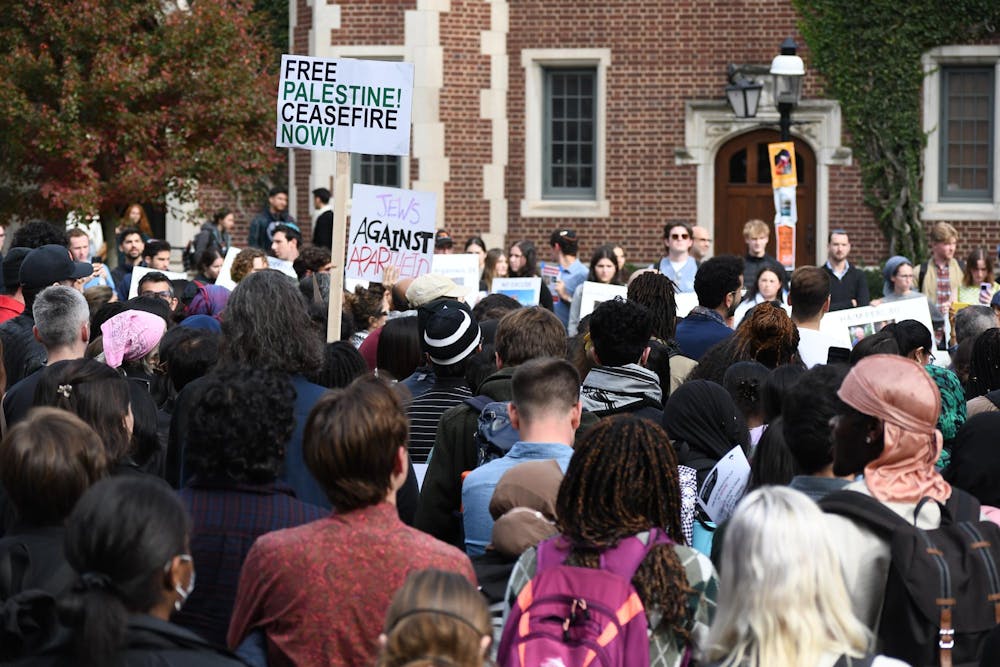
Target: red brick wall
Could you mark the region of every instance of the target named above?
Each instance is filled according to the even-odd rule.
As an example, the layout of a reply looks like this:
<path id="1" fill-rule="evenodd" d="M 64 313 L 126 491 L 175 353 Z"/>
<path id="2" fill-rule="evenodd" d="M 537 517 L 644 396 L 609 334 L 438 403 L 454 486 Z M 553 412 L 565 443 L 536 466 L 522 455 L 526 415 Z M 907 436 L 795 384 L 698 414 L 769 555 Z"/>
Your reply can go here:
<path id="1" fill-rule="evenodd" d="M 490 120 L 480 118 L 480 90 L 490 88 L 490 56 L 481 55 L 481 32 L 490 29 L 490 5 L 482 0 L 451 0 L 450 11 L 440 14 L 441 44 L 444 50 L 444 86 L 440 93 L 441 118 L 445 123 L 445 154 L 449 159 L 450 180 L 445 184 L 445 226 L 460 245 L 469 236 L 489 230 L 489 204 L 483 197 L 483 166 L 492 160 L 492 124 Z"/>
<path id="2" fill-rule="evenodd" d="M 511 158 L 508 172 L 509 236 L 546 240 L 552 230 L 563 225 L 575 228 L 581 238 L 581 257 L 585 257 L 599 244 L 610 241 L 623 243 L 630 260 L 651 261 L 662 253 L 662 224 L 665 219 L 696 219 L 696 167 L 675 165 L 674 149 L 684 145 L 684 104 L 685 100 L 723 98 L 727 63 L 767 63 L 776 55 L 782 39 L 792 34 L 802 44 L 794 28 L 795 16 L 788 2 L 774 0 L 745 3 L 735 6 L 729 2 L 689 0 L 670 4 L 616 0 L 600 4 L 578 3 L 571 0 L 534 0 L 512 3 L 508 50 L 511 55 L 509 112 Z M 607 79 L 606 194 L 611 206 L 610 219 L 521 219 L 518 205 L 524 194 L 523 163 L 524 141 L 524 70 L 520 65 L 520 50 L 539 47 L 556 48 L 610 47 L 612 60 Z M 815 77 L 807 77 L 805 95 L 815 94 Z M 567 29 L 567 16 L 573 17 L 573 29 Z"/>
<path id="3" fill-rule="evenodd" d="M 723 99 L 727 63 L 769 63 L 786 37 L 793 36 L 806 63 L 805 98 L 822 97 L 822 79 L 810 66 L 809 50 L 795 28 L 796 16 L 788 0 L 749 0 L 736 4 L 723 0 L 681 0 L 672 4 L 638 0 L 607 0 L 602 4 L 572 0 L 519 0 L 509 3 L 510 25 L 506 46 L 510 64 L 508 85 L 509 163 L 505 174 L 509 232 L 506 242 L 528 237 L 543 247 L 551 230 L 565 225 L 576 229 L 581 239 L 581 256 L 586 258 L 596 245 L 609 241 L 622 242 L 631 261 L 652 261 L 661 253 L 661 229 L 664 219 L 696 219 L 696 167 L 675 165 L 674 149 L 684 146 L 684 101 L 700 99 Z M 606 195 L 612 209 L 609 219 L 520 218 L 520 203 L 524 196 L 524 71 L 519 61 L 522 48 L 610 48 L 606 117 Z M 491 123 L 479 116 L 480 91 L 490 87 L 490 58 L 480 54 L 480 32 L 490 29 L 490 4 L 481 0 L 451 0 L 450 11 L 440 14 L 440 32 L 444 55 L 444 87 L 440 95 L 440 116 L 445 125 L 445 152 L 450 161 L 450 179 L 445 186 L 446 227 L 458 239 L 489 229 L 489 207 L 482 195 L 482 166 L 491 162 Z M 829 225 L 846 228 L 852 239 L 854 260 L 865 265 L 880 262 L 888 253 L 888 247 L 863 201 L 858 167 L 829 167 Z M 404 44 L 404 11 L 416 7 L 416 0 L 342 0 L 342 28 L 329 33 L 334 44 Z M 295 205 L 304 224 L 311 208 L 310 153 L 296 150 L 294 182 L 299 193 Z M 996 245 L 996 223 L 956 222 L 961 236 L 959 255 L 976 245 Z M 292 45 L 295 53 L 306 53 L 311 10 L 304 0 L 295 0 L 298 18 Z M 411 179 L 419 177 L 418 160 L 410 159 Z"/>

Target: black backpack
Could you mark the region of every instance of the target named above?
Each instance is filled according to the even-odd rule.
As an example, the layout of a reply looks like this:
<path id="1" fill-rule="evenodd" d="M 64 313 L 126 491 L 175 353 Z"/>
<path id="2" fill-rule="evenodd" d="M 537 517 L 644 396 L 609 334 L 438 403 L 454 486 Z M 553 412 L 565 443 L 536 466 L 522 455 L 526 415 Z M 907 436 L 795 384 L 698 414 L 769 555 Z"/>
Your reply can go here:
<path id="1" fill-rule="evenodd" d="M 978 667 L 984 641 L 1000 620 L 1000 526 L 979 519 L 980 508 L 978 500 L 955 488 L 946 505 L 941 505 L 941 523 L 939 529 L 921 530 L 872 497 L 854 491 L 838 491 L 823 498 L 819 504 L 824 511 L 858 520 L 890 544 L 891 559 L 877 636 L 884 654 L 907 662 L 914 666 Z M 914 510 L 914 524 L 924 504 L 932 499 L 923 498 Z"/>

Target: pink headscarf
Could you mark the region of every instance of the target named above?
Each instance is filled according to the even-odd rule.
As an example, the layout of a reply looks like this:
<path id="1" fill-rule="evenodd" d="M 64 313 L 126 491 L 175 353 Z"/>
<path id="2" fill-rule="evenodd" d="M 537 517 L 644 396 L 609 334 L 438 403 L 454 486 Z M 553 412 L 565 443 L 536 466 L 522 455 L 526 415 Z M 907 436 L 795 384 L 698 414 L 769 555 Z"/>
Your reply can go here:
<path id="1" fill-rule="evenodd" d="M 943 503 L 951 496 L 951 487 L 934 468 L 943 445 L 942 435 L 936 426 L 940 411 L 940 396 L 935 383 L 918 363 L 900 356 L 880 354 L 863 358 L 847 375 L 838 393 L 842 400 L 862 413 L 884 420 L 884 448 L 880 456 L 865 467 L 865 482 L 874 497 L 883 502 L 917 502 L 926 495 Z"/>
<path id="2" fill-rule="evenodd" d="M 143 358 L 156 347 L 165 333 L 166 324 L 161 317 L 144 311 L 130 310 L 119 313 L 102 324 L 103 347 L 106 363 L 113 368 L 119 367 L 123 362 Z"/>

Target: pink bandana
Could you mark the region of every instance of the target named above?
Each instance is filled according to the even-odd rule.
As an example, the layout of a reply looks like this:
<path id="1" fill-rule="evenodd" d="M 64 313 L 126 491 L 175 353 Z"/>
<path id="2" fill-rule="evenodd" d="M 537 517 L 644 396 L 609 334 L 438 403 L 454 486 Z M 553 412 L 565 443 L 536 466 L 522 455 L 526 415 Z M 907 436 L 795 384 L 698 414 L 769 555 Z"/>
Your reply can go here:
<path id="1" fill-rule="evenodd" d="M 161 317 L 144 311 L 130 310 L 118 314 L 106 321 L 101 327 L 106 364 L 113 368 L 117 368 L 125 361 L 135 360 L 144 357 L 156 347 L 165 333 L 166 325 Z"/>
<path id="2" fill-rule="evenodd" d="M 943 503 L 951 496 L 951 487 L 934 468 L 942 448 L 943 438 L 936 426 L 940 411 L 940 395 L 935 383 L 918 363 L 900 356 L 879 354 L 863 358 L 848 374 L 838 392 L 840 398 L 860 412 L 884 421 L 884 448 L 879 457 L 865 467 L 865 483 L 875 498 L 884 502 L 917 502 L 926 495 Z"/>

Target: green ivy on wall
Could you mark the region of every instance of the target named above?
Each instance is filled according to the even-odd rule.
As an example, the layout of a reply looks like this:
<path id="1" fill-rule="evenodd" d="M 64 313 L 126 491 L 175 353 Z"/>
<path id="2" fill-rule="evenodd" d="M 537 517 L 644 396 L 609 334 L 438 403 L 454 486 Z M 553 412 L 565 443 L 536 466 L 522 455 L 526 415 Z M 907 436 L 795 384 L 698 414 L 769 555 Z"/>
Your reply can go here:
<path id="1" fill-rule="evenodd" d="M 892 252 L 923 261 L 928 249 L 921 221 L 922 150 L 927 138 L 921 127 L 921 88 L 924 77 L 921 55 L 940 45 L 971 43 L 995 32 L 1000 23 L 1000 2 L 996 0 L 953 0 L 945 3 L 934 0 L 792 0 L 801 18 L 799 28 L 810 49 L 812 65 L 825 77 L 826 95 L 840 101 L 853 152 L 860 167 L 865 202 L 873 211 Z"/>

